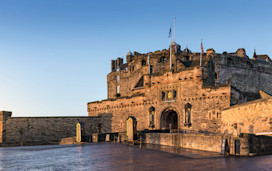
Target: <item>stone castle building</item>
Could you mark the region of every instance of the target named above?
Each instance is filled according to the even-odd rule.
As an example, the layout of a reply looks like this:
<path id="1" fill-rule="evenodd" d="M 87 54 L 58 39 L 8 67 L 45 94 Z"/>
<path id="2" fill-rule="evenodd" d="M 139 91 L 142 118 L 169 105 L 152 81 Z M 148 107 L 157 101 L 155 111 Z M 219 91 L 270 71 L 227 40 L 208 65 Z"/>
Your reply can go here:
<path id="1" fill-rule="evenodd" d="M 165 49 L 161 51 L 156 51 L 148 54 L 134 53 L 129 52 L 126 56 L 126 64 L 121 57 L 111 61 L 111 72 L 107 76 L 107 87 L 108 97 L 106 100 L 91 102 L 88 103 L 88 115 L 94 117 L 102 115 L 107 115 L 111 116 L 110 122 L 101 124 L 108 124 L 110 132 L 122 132 L 126 131 L 126 119 L 130 116 L 134 116 L 137 120 L 137 130 L 152 129 L 172 129 L 191 130 L 227 133 L 231 132 L 230 128 L 235 122 L 235 118 L 228 118 L 229 111 L 236 110 L 231 108 L 243 104 L 254 103 L 256 100 L 261 98 L 260 92 L 265 93 L 272 94 L 272 68 L 271 59 L 266 55 L 258 55 L 254 52 L 252 60 L 247 55 L 245 49 L 239 49 L 233 53 L 224 52 L 221 54 L 217 53 L 212 49 L 208 49 L 205 54 L 198 53 L 194 53 L 186 47 L 183 51 L 178 44 L 172 43 L 172 59 L 170 60 L 170 49 Z M 268 121 L 272 116 L 271 111 L 266 121 L 268 125 L 266 130 L 256 129 L 260 131 L 272 131 L 272 124 Z M 240 131 L 252 133 L 257 133 L 247 124 Z M 235 117 L 240 117 L 239 113 L 236 112 Z M 200 67 L 200 58 L 202 64 Z M 172 65 L 170 70 L 170 61 Z"/>
<path id="2" fill-rule="evenodd" d="M 76 126 L 78 122 L 84 123 L 84 132 L 88 137 L 98 132 L 103 134 L 108 133 L 125 132 L 127 128 L 126 121 L 130 115 L 137 120 L 137 130 L 156 130 L 167 129 L 197 132 L 197 134 L 163 134 L 161 144 L 166 145 L 184 142 L 180 147 L 199 149 L 220 152 L 222 136 L 238 133 L 249 133 L 259 135 L 272 134 L 272 97 L 268 94 L 272 94 L 272 68 L 271 59 L 266 55 L 258 55 L 254 54 L 252 60 L 248 57 L 244 49 L 239 49 L 234 53 L 216 53 L 213 49 L 209 49 L 203 54 L 191 52 L 188 48 L 181 50 L 180 46 L 173 43 L 171 50 L 172 57 L 170 61 L 170 50 L 166 49 L 147 54 L 141 54 L 136 52 L 127 54 L 126 64 L 121 57 L 111 61 L 111 73 L 107 75 L 108 98 L 105 100 L 88 103 L 88 116 L 82 117 L 12 117 L 12 112 L 0 111 L 0 146 L 21 145 L 29 145 L 65 143 L 67 139 L 74 137 L 76 132 Z M 261 146 L 260 150 L 264 152 L 272 152 L 271 137 L 243 138 L 242 143 L 248 149 L 248 142 L 252 142 L 250 148 Z M 216 136 L 205 135 L 200 136 L 201 131 L 221 133 Z M 155 139 L 146 139 L 146 142 L 160 142 Z M 161 137 L 156 134 L 154 137 Z M 174 138 L 179 141 L 172 141 Z"/>

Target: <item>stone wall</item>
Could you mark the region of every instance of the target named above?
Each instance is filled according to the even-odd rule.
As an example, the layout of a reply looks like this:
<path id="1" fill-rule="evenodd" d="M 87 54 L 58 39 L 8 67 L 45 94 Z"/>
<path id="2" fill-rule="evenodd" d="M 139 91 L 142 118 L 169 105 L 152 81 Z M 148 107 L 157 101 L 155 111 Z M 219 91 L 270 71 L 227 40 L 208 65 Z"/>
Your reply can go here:
<path id="1" fill-rule="evenodd" d="M 157 144 L 171 146 L 175 146 L 185 148 L 189 148 L 193 149 L 209 151 L 214 152 L 221 152 L 221 145 L 223 136 L 221 135 L 200 134 L 191 134 L 171 133 L 147 133 L 146 136 L 146 143 Z"/>
<path id="2" fill-rule="evenodd" d="M 165 49 L 161 51 L 150 52 L 150 64 L 152 67 L 152 73 L 148 73 L 148 54 L 133 53 L 128 53 L 126 64 L 121 65 L 119 69 L 112 70 L 107 76 L 108 92 L 108 99 L 98 102 L 92 102 L 88 103 L 88 116 L 97 116 L 104 113 L 112 114 L 112 131 L 117 132 L 125 132 L 126 120 L 129 116 L 134 116 L 138 121 L 138 130 L 150 129 L 150 124 L 149 109 L 155 108 L 155 127 L 152 129 L 162 129 L 162 120 L 163 112 L 171 109 L 177 113 L 178 117 L 178 129 L 203 130 L 213 132 L 221 132 L 221 111 L 233 105 L 240 104 L 260 98 L 259 89 L 272 93 L 272 67 L 271 62 L 249 59 L 244 49 L 239 49 L 233 53 L 224 52 L 223 54 L 215 53 L 214 49 L 209 49 L 202 56 L 202 66 L 200 66 L 200 53 L 193 53 L 187 48 L 181 51 L 179 44 L 177 51 L 172 53 L 172 68 L 170 71 L 170 51 Z M 191 105 L 191 123 L 185 126 L 185 105 Z M 177 93 L 175 99 L 162 100 L 164 95 L 170 91 Z M 120 91 L 117 94 L 117 86 Z"/>
<path id="3" fill-rule="evenodd" d="M 272 132 L 272 98 L 264 98 L 260 99 L 241 104 L 233 106 L 228 109 L 222 111 L 222 123 L 221 132 L 224 133 L 228 133 L 233 134 L 235 129 L 234 128 L 234 123 L 238 124 L 237 125 L 237 133 L 249 133 L 256 134 L 264 132 Z"/>
<path id="4" fill-rule="evenodd" d="M 248 135 L 249 149 L 249 153 L 254 153 L 256 155 L 271 154 L 272 152 L 272 137 L 268 136 L 260 136 L 252 135 Z"/>
<path id="5" fill-rule="evenodd" d="M 1 137 L 4 141 L 1 142 L 5 145 L 17 145 L 21 144 L 26 145 L 49 144 L 54 143 L 59 143 L 62 138 L 73 137 L 76 135 L 76 126 L 77 122 L 83 122 L 84 124 L 85 135 L 89 135 L 97 132 L 97 124 L 101 122 L 101 130 L 100 128 L 101 133 L 107 133 L 111 132 L 110 127 L 111 115 L 104 114 L 96 117 L 9 117 L 3 124 L 5 128 L 0 132 L 5 135 Z"/>
<path id="6" fill-rule="evenodd" d="M 167 72 L 161 75 L 155 75 L 150 77 L 149 82 L 145 82 L 143 90 L 134 90 L 137 91 L 141 91 L 145 94 L 136 94 L 130 97 L 122 97 L 115 99 L 109 99 L 97 102 L 92 102 L 88 103 L 89 116 L 98 116 L 99 114 L 108 113 L 112 114 L 112 121 L 111 130 L 114 132 L 122 132 L 126 131 L 126 119 L 130 116 L 134 116 L 137 120 L 138 125 L 137 126 L 138 130 L 150 129 L 149 124 L 150 120 L 149 115 L 149 109 L 152 107 L 156 108 L 154 117 L 155 125 L 154 129 L 162 129 L 162 115 L 164 111 L 169 109 L 173 110 L 177 113 L 178 123 L 178 129 L 203 130 L 214 132 L 218 132 L 221 124 L 220 117 L 221 119 L 221 113 L 220 111 L 230 106 L 230 94 L 231 88 L 229 85 L 213 86 L 203 86 L 202 81 L 203 77 L 203 72 L 205 72 L 202 67 L 195 67 L 177 73 Z M 191 126 L 184 126 L 185 118 L 185 104 L 191 104 Z M 175 98 L 172 100 L 162 99 L 162 91 L 166 92 L 173 91 L 174 89 L 177 93 Z"/>
<path id="7" fill-rule="evenodd" d="M 192 134 L 170 133 L 145 133 L 145 143 L 164 145 L 178 147 L 195 149 L 199 150 L 215 152 L 220 153 L 221 151 L 222 139 L 227 139 L 229 147 L 229 154 L 234 155 L 246 156 L 250 156 L 266 154 L 272 154 L 272 137 L 262 136 L 257 136 L 248 134 L 244 134 L 239 137 L 229 135 L 211 134 Z M 240 149 L 238 153 L 235 146 L 235 141 L 240 141 Z"/>
<path id="8" fill-rule="evenodd" d="M 268 93 L 272 94 L 272 67 L 271 63 L 254 60 L 247 58 L 243 58 L 236 56 L 232 54 L 217 54 L 215 57 L 215 71 L 217 75 L 216 85 L 225 84 L 231 84 L 232 88 L 237 92 L 239 92 L 239 95 L 237 97 L 237 93 L 234 95 L 232 101 L 231 100 L 232 105 L 237 104 L 243 103 L 246 101 L 254 100 L 259 98 L 259 90 L 262 90 Z"/>

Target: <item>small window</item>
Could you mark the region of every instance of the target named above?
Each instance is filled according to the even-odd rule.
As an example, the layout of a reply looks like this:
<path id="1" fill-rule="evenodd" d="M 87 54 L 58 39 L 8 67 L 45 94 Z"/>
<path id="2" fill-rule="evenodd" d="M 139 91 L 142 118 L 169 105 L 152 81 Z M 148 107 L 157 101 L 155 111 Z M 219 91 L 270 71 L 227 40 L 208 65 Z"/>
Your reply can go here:
<path id="1" fill-rule="evenodd" d="M 218 74 L 219 73 L 215 72 L 215 77 L 216 81 L 218 78 Z"/>
<path id="2" fill-rule="evenodd" d="M 151 65 L 150 68 L 150 74 L 152 74 L 153 70 Z"/>
<path id="3" fill-rule="evenodd" d="M 177 93 L 174 89 L 173 91 L 173 98 L 175 99 L 177 95 Z"/>
<path id="4" fill-rule="evenodd" d="M 119 83 L 120 79 L 120 78 L 119 74 L 116 78 L 116 83 Z"/>
<path id="5" fill-rule="evenodd" d="M 166 62 L 168 60 L 163 56 L 162 56 L 159 61 L 160 62 Z"/>
<path id="6" fill-rule="evenodd" d="M 217 112 L 217 119 L 220 119 L 221 117 L 221 116 L 220 112 Z"/>
<path id="7" fill-rule="evenodd" d="M 145 66 L 146 65 L 146 61 L 144 60 L 142 60 L 142 66 Z"/>
<path id="8" fill-rule="evenodd" d="M 166 99 L 165 98 L 165 93 L 166 92 L 162 91 L 162 100 Z"/>

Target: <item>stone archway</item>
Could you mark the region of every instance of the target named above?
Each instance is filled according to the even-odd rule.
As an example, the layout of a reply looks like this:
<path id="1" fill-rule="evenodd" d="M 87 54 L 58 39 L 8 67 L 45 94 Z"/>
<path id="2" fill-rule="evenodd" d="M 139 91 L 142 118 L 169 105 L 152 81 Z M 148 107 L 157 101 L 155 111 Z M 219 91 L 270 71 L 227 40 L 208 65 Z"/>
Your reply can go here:
<path id="1" fill-rule="evenodd" d="M 169 109 L 164 110 L 161 115 L 161 129 L 178 129 L 178 115 L 176 111 L 172 108 L 167 108 Z"/>

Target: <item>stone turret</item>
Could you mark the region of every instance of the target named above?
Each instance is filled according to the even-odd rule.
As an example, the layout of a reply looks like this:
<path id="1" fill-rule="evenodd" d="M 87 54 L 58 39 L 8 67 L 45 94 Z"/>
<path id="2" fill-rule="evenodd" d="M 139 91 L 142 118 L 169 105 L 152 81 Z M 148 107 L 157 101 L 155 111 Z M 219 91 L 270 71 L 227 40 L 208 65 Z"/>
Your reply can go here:
<path id="1" fill-rule="evenodd" d="M 212 48 L 206 50 L 208 58 L 210 56 L 214 56 L 213 55 L 215 52 L 216 51 Z"/>
<path id="2" fill-rule="evenodd" d="M 113 72 L 117 70 L 117 68 L 121 68 L 120 67 L 123 63 L 123 58 L 117 58 L 117 60 L 111 60 L 111 72 Z"/>
<path id="3" fill-rule="evenodd" d="M 245 49 L 241 48 L 236 51 L 238 57 L 244 58 L 248 58 L 247 57 Z"/>

